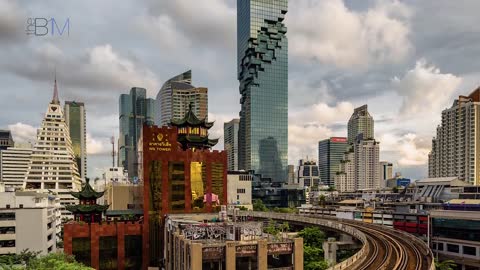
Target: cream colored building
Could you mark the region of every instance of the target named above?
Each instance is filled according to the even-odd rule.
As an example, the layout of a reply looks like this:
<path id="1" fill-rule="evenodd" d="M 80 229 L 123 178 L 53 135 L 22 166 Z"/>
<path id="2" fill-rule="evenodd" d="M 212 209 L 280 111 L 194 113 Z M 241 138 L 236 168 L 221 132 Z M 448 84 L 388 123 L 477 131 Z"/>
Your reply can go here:
<path id="1" fill-rule="evenodd" d="M 164 253 L 166 270 L 191 270 L 214 269 L 224 270 L 251 269 L 265 270 L 270 269 L 288 269 L 303 270 L 303 238 L 281 238 L 273 240 L 263 233 L 263 227 L 261 222 L 214 222 L 204 223 L 204 220 L 211 220 L 216 216 L 211 214 L 190 214 L 188 215 L 169 215 L 166 220 Z"/>
<path id="2" fill-rule="evenodd" d="M 228 205 L 234 205 L 240 207 L 242 206 L 250 210 L 253 210 L 252 199 L 252 187 L 253 175 L 247 172 L 241 171 L 229 171 L 227 175 L 227 191 Z"/>
<path id="3" fill-rule="evenodd" d="M 59 101 L 56 80 L 55 81 L 53 100 L 49 103 L 48 108 L 40 127 L 37 132 L 37 140 L 32 151 L 31 159 L 26 173 L 24 187 L 27 190 L 33 190 L 42 192 L 58 194 L 60 200 L 62 216 L 66 218 L 73 218 L 73 215 L 65 209 L 65 205 L 74 204 L 78 201 L 74 197 L 70 195 L 70 192 L 79 190 L 82 182 L 80 176 L 72 147 L 68 126 L 65 121 L 64 115 Z"/>
<path id="4" fill-rule="evenodd" d="M 139 185 L 135 185 L 130 183 L 109 183 L 107 187 L 104 197 L 105 197 L 105 203 L 111 206 L 107 210 L 119 210 L 138 209 L 143 202 L 143 186 Z"/>
<path id="5" fill-rule="evenodd" d="M 25 178 L 29 164 L 30 164 L 33 147 L 30 143 L 15 143 L 15 147 L 9 147 L 8 149 L 0 151 L 0 164 L 1 168 L 0 181 L 5 184 L 5 187 L 10 188 L 22 188 L 24 184 Z"/>
<path id="6" fill-rule="evenodd" d="M 480 88 L 478 88 L 468 96 L 461 96 L 453 102 L 451 107 L 442 111 L 442 120 L 436 131 L 436 136 L 432 140 L 432 149 L 428 157 L 428 173 L 430 178 L 439 177 L 457 177 L 462 180 L 474 185 L 480 185 Z"/>
<path id="7" fill-rule="evenodd" d="M 60 212 L 58 211 L 59 201 L 56 197 L 47 194 L 30 191 L 18 191 L 16 192 L 0 192 L 0 254 L 16 253 L 18 254 L 25 250 L 42 252 L 41 254 L 56 252 L 57 233 L 60 233 Z"/>

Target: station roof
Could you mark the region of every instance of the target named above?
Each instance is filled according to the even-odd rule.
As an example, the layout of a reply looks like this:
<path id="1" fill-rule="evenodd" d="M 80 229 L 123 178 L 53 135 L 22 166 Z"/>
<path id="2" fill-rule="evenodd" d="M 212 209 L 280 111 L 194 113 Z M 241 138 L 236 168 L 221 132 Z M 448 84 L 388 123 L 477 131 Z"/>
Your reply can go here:
<path id="1" fill-rule="evenodd" d="M 430 186 L 434 185 L 455 186 L 470 186 L 470 184 L 466 182 L 460 180 L 456 177 L 440 177 L 436 178 L 426 178 L 419 180 L 418 180 L 414 183 L 418 186 Z"/>

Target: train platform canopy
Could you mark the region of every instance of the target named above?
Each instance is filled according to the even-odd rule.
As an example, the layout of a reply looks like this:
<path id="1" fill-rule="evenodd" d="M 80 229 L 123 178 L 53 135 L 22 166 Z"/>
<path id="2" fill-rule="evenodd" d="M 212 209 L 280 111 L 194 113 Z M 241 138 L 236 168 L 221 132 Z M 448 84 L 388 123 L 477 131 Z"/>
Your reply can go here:
<path id="1" fill-rule="evenodd" d="M 456 187 L 464 186 L 468 186 L 472 185 L 468 183 L 458 179 L 458 177 L 440 177 L 436 178 L 426 178 L 419 180 L 418 179 L 415 183 L 416 186 L 447 186 Z"/>

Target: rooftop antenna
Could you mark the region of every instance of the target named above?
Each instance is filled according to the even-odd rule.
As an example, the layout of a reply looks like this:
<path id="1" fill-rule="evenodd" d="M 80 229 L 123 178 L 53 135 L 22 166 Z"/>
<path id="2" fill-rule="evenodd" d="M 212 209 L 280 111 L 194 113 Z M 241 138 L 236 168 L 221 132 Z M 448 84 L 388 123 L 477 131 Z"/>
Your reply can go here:
<path id="1" fill-rule="evenodd" d="M 113 135 L 111 138 L 112 150 L 112 154 L 111 152 L 112 158 L 112 167 L 115 167 L 115 138 Z"/>

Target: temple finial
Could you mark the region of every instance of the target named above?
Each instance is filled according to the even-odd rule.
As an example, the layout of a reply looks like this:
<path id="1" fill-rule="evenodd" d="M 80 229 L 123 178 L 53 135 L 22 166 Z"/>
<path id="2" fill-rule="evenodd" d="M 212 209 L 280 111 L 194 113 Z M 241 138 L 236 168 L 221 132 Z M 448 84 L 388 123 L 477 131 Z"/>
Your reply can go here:
<path id="1" fill-rule="evenodd" d="M 54 83 L 54 90 L 52 102 L 54 104 L 60 104 L 58 94 L 57 82 L 56 77 L 56 69 L 55 67 Z"/>

